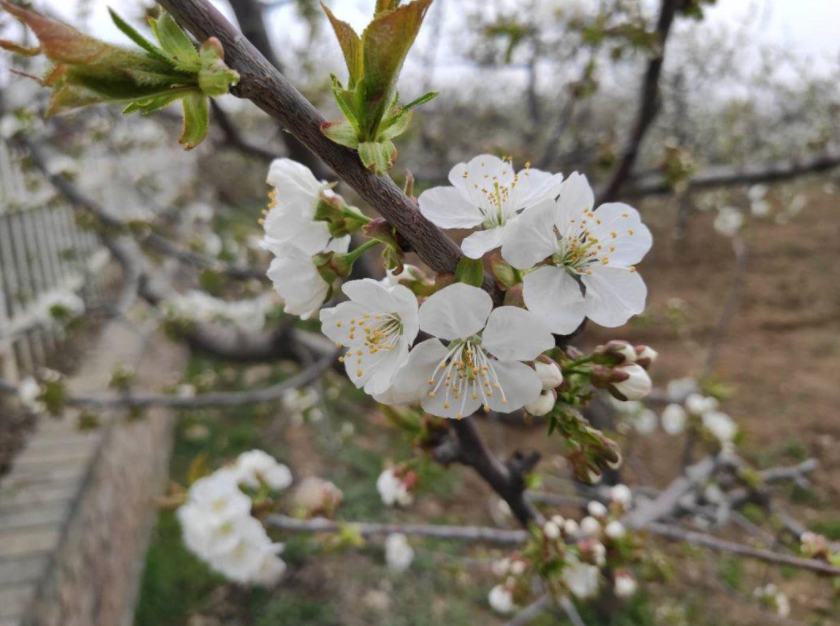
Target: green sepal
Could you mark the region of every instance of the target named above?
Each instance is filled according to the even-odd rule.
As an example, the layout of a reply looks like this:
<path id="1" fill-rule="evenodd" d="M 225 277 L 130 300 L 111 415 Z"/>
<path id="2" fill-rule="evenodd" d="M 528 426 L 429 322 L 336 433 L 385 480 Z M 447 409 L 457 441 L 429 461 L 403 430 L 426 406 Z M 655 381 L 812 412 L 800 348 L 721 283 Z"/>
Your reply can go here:
<path id="1" fill-rule="evenodd" d="M 229 68 L 224 62 L 224 53 L 220 42 L 212 36 L 202 44 L 199 50 L 201 62 L 201 68 L 198 73 L 198 84 L 204 94 L 210 97 L 217 97 L 227 94 L 231 86 L 237 84 L 240 78 L 238 72 Z"/>
<path id="2" fill-rule="evenodd" d="M 115 12 L 112 8 L 108 7 L 109 14 L 113 22 L 121 32 L 131 39 L 136 44 L 151 54 L 165 60 L 169 61 L 164 52 L 159 48 L 150 42 Z"/>
<path id="3" fill-rule="evenodd" d="M 333 122 L 325 122 L 321 124 L 321 132 L 328 138 L 335 143 L 354 149 L 358 149 L 359 143 L 356 130 L 349 121 L 344 120 Z"/>
<path id="4" fill-rule="evenodd" d="M 150 18 L 149 23 L 152 31 L 166 55 L 176 68 L 192 73 L 197 72 L 201 67 L 201 61 L 194 45 L 187 35 L 168 13 L 164 13 L 159 19 Z"/>
<path id="5" fill-rule="evenodd" d="M 389 140 L 382 142 L 368 142 L 360 143 L 358 147 L 359 155 L 363 165 L 368 169 L 378 175 L 386 174 L 396 161 L 397 155 L 397 151 L 395 145 Z"/>
<path id="6" fill-rule="evenodd" d="M 483 282 L 484 272 L 483 264 L 481 259 L 472 259 L 464 256 L 458 264 L 455 274 L 455 281 L 477 287 L 481 286 Z"/>
<path id="7" fill-rule="evenodd" d="M 429 92 L 407 104 L 403 105 L 403 109 L 412 109 L 417 107 L 430 101 L 439 95 L 439 92 Z"/>
<path id="8" fill-rule="evenodd" d="M 150 114 L 171 104 L 182 97 L 182 93 L 169 93 L 144 100 L 135 100 L 123 109 L 122 114 L 128 114 L 138 112 L 144 115 Z"/>
<path id="9" fill-rule="evenodd" d="M 203 93 L 195 92 L 182 97 L 183 115 L 184 115 L 182 132 L 178 142 L 183 145 L 186 150 L 190 150 L 196 147 L 206 137 L 209 126 L 209 99 Z"/>
<path id="10" fill-rule="evenodd" d="M 394 138 L 404 133 L 407 129 L 413 117 L 413 112 L 409 109 L 401 109 L 398 113 L 386 118 L 381 125 L 377 135 L 377 140 L 382 141 Z"/>

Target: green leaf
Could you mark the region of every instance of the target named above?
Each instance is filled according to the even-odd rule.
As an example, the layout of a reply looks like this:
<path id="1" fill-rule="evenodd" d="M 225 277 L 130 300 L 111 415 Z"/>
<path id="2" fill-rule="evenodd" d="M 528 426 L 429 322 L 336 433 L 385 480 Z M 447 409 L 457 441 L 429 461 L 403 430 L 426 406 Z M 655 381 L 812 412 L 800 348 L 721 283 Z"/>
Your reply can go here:
<path id="1" fill-rule="evenodd" d="M 481 259 L 471 259 L 465 256 L 458 264 L 455 274 L 456 281 L 477 287 L 481 286 L 483 282 L 484 270 Z"/>
<path id="2" fill-rule="evenodd" d="M 161 47 L 177 68 L 192 72 L 197 72 L 201 65 L 199 55 L 192 42 L 186 34 L 168 13 L 164 13 L 158 20 L 149 19 L 150 26 Z"/>
<path id="3" fill-rule="evenodd" d="M 337 104 L 347 120 L 356 131 L 357 136 L 359 129 L 359 123 L 355 108 L 355 95 L 353 91 L 345 90 L 341 88 L 340 82 L 334 79 L 333 93 Z"/>
<path id="4" fill-rule="evenodd" d="M 151 54 L 168 61 L 162 50 L 161 50 L 146 39 L 135 29 L 116 13 L 112 8 L 108 7 L 109 13 L 113 22 L 126 36 L 139 46 Z"/>
<path id="5" fill-rule="evenodd" d="M 379 175 L 387 173 L 396 161 L 397 155 L 397 151 L 395 146 L 390 140 L 382 142 L 368 142 L 360 143 L 358 147 L 359 156 L 364 166 L 368 169 Z"/>
<path id="6" fill-rule="evenodd" d="M 184 118 L 183 123 L 183 129 L 179 141 L 187 151 L 196 147 L 205 138 L 208 131 L 209 123 L 209 98 L 202 93 L 191 93 L 183 97 L 182 101 Z"/>
<path id="7" fill-rule="evenodd" d="M 378 142 L 394 138 L 404 133 L 407 129 L 413 117 L 413 111 L 407 109 L 403 109 L 398 113 L 385 119 L 381 125 L 377 137 Z"/>
<path id="8" fill-rule="evenodd" d="M 430 92 L 403 106 L 404 109 L 409 110 L 426 103 L 430 101 L 439 95 L 439 92 Z"/>
<path id="9" fill-rule="evenodd" d="M 336 18 L 329 8 L 322 1 L 321 5 L 327 16 L 332 26 L 341 47 L 349 73 L 350 78 L 348 87 L 352 90 L 358 80 L 362 79 L 363 71 L 363 67 L 362 46 L 361 39 L 349 24 Z"/>
<path id="10" fill-rule="evenodd" d="M 143 100 L 136 100 L 123 109 L 123 114 L 128 114 L 139 111 L 142 115 L 147 115 L 155 111 L 165 107 L 182 97 L 183 93 L 179 92 L 175 92 Z"/>
<path id="11" fill-rule="evenodd" d="M 368 25 L 362 36 L 364 60 L 364 77 L 359 86 L 361 99 L 364 109 L 358 109 L 364 137 L 369 137 L 376 131 L 393 96 L 397 79 L 408 52 L 414 42 L 426 13 L 433 0 L 415 0 L 411 3 L 380 14 Z"/>
<path id="12" fill-rule="evenodd" d="M 359 145 L 356 131 L 350 123 L 344 120 L 333 122 L 326 122 L 321 124 L 321 132 L 332 141 L 336 143 L 353 149 L 357 149 Z"/>

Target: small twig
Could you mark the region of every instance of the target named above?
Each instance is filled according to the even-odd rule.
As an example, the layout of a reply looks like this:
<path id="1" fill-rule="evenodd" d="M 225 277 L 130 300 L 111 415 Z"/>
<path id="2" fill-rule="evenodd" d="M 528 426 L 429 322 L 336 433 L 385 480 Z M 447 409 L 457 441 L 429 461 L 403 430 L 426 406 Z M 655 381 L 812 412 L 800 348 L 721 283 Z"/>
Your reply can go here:
<path id="1" fill-rule="evenodd" d="M 159 406 L 181 409 L 190 409 L 225 406 L 238 406 L 268 402 L 279 399 L 286 391 L 304 386 L 316 380 L 333 361 L 335 354 L 325 356 L 308 368 L 284 381 L 262 389 L 238 392 L 212 392 L 189 397 L 182 397 L 160 394 L 127 394 L 109 397 L 69 395 L 64 399 L 65 406 L 78 407 L 87 407 L 99 409 L 144 408 Z M 17 386 L 5 379 L 0 379 L 0 392 L 18 394 Z"/>
<path id="2" fill-rule="evenodd" d="M 506 530 L 487 527 L 414 524 L 394 524 L 355 522 L 338 522 L 322 518 L 304 520 L 277 514 L 266 517 L 266 524 L 270 527 L 291 532 L 314 533 L 332 533 L 339 532 L 346 527 L 351 527 L 364 537 L 379 537 L 401 532 L 403 535 L 472 542 L 506 545 L 518 545 L 527 540 L 528 532 L 523 530 Z"/>
<path id="3" fill-rule="evenodd" d="M 720 539 L 713 536 L 684 529 L 652 521 L 645 529 L 653 534 L 670 540 L 681 541 L 720 552 L 730 553 L 745 557 L 782 565 L 786 565 L 815 572 L 836 576 L 840 576 L 840 568 L 821 561 L 784 554 L 774 552 Z"/>
<path id="4" fill-rule="evenodd" d="M 572 601 L 567 596 L 563 596 L 559 600 L 560 607 L 563 609 L 573 626 L 586 626 L 585 622 L 584 622 Z"/>
<path id="5" fill-rule="evenodd" d="M 541 596 L 535 601 L 522 609 L 507 622 L 505 626 L 525 626 L 534 620 L 554 605 L 554 598 L 548 593 Z"/>

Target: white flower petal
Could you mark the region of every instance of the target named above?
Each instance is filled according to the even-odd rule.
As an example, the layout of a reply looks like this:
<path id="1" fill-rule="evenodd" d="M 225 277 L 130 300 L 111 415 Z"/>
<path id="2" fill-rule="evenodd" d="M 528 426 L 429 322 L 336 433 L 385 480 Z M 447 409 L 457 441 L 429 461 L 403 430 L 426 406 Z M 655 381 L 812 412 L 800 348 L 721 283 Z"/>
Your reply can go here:
<path id="1" fill-rule="evenodd" d="M 616 327 L 624 324 L 634 315 L 641 313 L 644 309 L 647 292 L 644 282 L 638 273 L 625 268 L 607 266 L 593 265 L 590 273 L 581 278 L 586 286 L 586 316 L 601 326 Z"/>
<path id="2" fill-rule="evenodd" d="M 457 189 L 450 187 L 437 187 L 424 191 L 419 198 L 419 207 L 422 215 L 441 228 L 449 229 L 458 228 L 471 228 L 479 225 L 483 222 L 484 218 L 480 210 Z"/>
<path id="3" fill-rule="evenodd" d="M 302 319 L 306 319 L 319 309 L 329 293 L 329 286 L 320 275 L 311 260 L 311 256 L 292 247 L 283 249 L 283 255 L 276 258 L 272 261 L 267 274 L 272 281 L 275 288 L 285 302 L 284 310 L 288 313 L 299 315 Z"/>
<path id="4" fill-rule="evenodd" d="M 489 317 L 486 327 L 482 335 L 482 346 L 498 359 L 523 361 L 535 359 L 539 354 L 554 347 L 555 341 L 547 325 L 532 312 L 521 308 L 510 306 L 503 306 L 493 310 Z"/>
<path id="5" fill-rule="evenodd" d="M 565 224 L 572 219 L 580 218 L 582 212 L 586 210 L 592 210 L 594 206 L 594 194 L 586 176 L 574 172 L 563 183 L 561 187 L 558 202 L 559 209 L 558 218 L 559 218 L 558 225 Z"/>
<path id="6" fill-rule="evenodd" d="M 519 409 L 538 398 L 542 391 L 542 385 L 539 378 L 534 370 L 526 365 L 517 361 L 493 361 L 492 367 L 499 384 L 501 390 L 494 390 L 493 395 L 488 398 L 488 403 L 491 409 L 497 412 L 508 413 Z M 506 402 L 502 402 L 503 398 Z"/>
<path id="7" fill-rule="evenodd" d="M 391 313 L 395 304 L 388 289 L 374 279 L 365 278 L 365 279 L 354 280 L 343 284 L 342 290 L 352 301 L 362 303 L 369 312 Z"/>
<path id="8" fill-rule="evenodd" d="M 638 211 L 628 205 L 620 203 L 610 203 L 600 206 L 595 212 L 595 218 L 600 222 L 590 228 L 591 234 L 605 245 L 615 249 L 605 253 L 609 258 L 610 264 L 629 266 L 641 261 L 652 245 L 652 236 L 649 230 L 642 222 Z"/>
<path id="9" fill-rule="evenodd" d="M 299 190 L 316 196 L 327 184 L 317 180 L 309 168 L 300 163 L 287 158 L 273 160 L 270 166 L 266 182 L 279 190 L 288 189 Z"/>
<path id="10" fill-rule="evenodd" d="M 418 402 L 428 394 L 428 381 L 438 365 L 447 355 L 448 351 L 441 342 L 436 339 L 430 339 L 416 345 L 410 352 L 407 362 L 398 373 L 391 387 L 384 392 L 373 396 L 377 401 L 386 404 L 408 404 Z"/>
<path id="11" fill-rule="evenodd" d="M 546 323 L 552 332 L 560 334 L 572 334 L 585 318 L 585 301 L 579 285 L 564 269 L 548 266 L 539 268 L 525 276 L 523 282 L 523 295 L 526 306 Z"/>
<path id="12" fill-rule="evenodd" d="M 420 328 L 430 334 L 446 340 L 463 339 L 479 332 L 484 326 L 493 306 L 491 296 L 481 289 L 461 283 L 456 283 L 437 292 L 428 298 L 420 308 Z"/>
<path id="13" fill-rule="evenodd" d="M 506 226 L 499 226 L 490 229 L 477 231 L 468 236 L 462 241 L 461 248 L 466 256 L 473 259 L 480 259 L 488 252 L 497 248 L 502 245 L 503 237 Z"/>
<path id="14" fill-rule="evenodd" d="M 504 260 L 519 269 L 528 269 L 558 251 L 557 240 L 554 229 L 558 207 L 554 201 L 549 199 L 531 208 L 527 209 L 520 215 L 508 223 L 505 230 L 501 253 Z"/>

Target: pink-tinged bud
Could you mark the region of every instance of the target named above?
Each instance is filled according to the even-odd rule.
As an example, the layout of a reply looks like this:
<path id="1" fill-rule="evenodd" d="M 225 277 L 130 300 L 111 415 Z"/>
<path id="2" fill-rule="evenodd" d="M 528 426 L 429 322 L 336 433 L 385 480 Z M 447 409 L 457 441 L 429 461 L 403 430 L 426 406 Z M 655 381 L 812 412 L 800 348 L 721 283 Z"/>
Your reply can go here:
<path id="1" fill-rule="evenodd" d="M 627 570 L 616 570 L 615 575 L 614 589 L 616 597 L 623 598 L 632 597 L 637 592 L 638 584 L 632 573 Z"/>
<path id="2" fill-rule="evenodd" d="M 658 357 L 658 352 L 649 346 L 645 345 L 639 345 L 634 348 L 637 354 L 635 362 L 645 369 L 649 369 L 652 364 L 655 363 Z"/>
<path id="3" fill-rule="evenodd" d="M 555 389 L 563 383 L 564 378 L 561 370 L 558 364 L 553 360 L 546 356 L 540 356 L 534 363 L 534 368 L 542 384 L 543 390 Z"/>
<path id="4" fill-rule="evenodd" d="M 549 413 L 553 408 L 556 402 L 556 393 L 552 390 L 546 390 L 541 393 L 539 397 L 530 403 L 525 405 L 525 410 L 530 414 L 537 417 L 543 416 Z"/>
<path id="5" fill-rule="evenodd" d="M 582 359 L 584 355 L 582 351 L 575 347 L 570 345 L 565 347 L 564 351 L 566 355 L 569 359 L 574 361 Z"/>
<path id="6" fill-rule="evenodd" d="M 637 355 L 636 351 L 629 342 L 621 340 L 613 340 L 602 346 L 598 346 L 593 353 L 598 362 L 614 365 L 618 365 L 626 363 L 632 363 L 636 361 Z"/>
<path id="7" fill-rule="evenodd" d="M 608 388 L 612 383 L 626 381 L 629 377 L 629 373 L 616 369 L 600 365 L 593 367 L 591 374 L 591 381 L 593 385 L 598 388 Z"/>
<path id="8" fill-rule="evenodd" d="M 200 48 L 204 50 L 211 51 L 221 60 L 224 60 L 224 50 L 222 45 L 220 41 L 215 37 L 210 37 L 201 44 Z"/>
<path id="9" fill-rule="evenodd" d="M 521 308 L 526 308 L 525 305 L 523 293 L 523 288 L 522 284 L 516 284 L 505 292 L 504 303 L 505 306 L 515 306 Z"/>
<path id="10" fill-rule="evenodd" d="M 611 394 L 618 399 L 624 401 L 632 400 L 636 401 L 641 400 L 647 396 L 652 390 L 652 382 L 646 370 L 639 365 L 634 363 L 615 368 L 614 373 L 622 372 L 626 376 L 624 380 L 613 382 L 608 388 Z"/>

